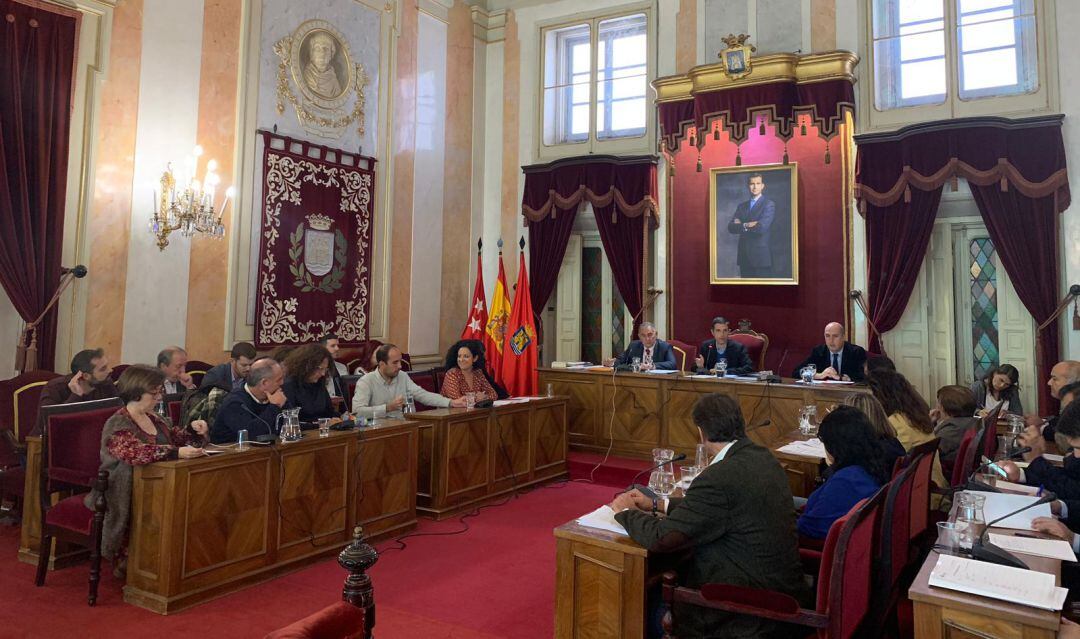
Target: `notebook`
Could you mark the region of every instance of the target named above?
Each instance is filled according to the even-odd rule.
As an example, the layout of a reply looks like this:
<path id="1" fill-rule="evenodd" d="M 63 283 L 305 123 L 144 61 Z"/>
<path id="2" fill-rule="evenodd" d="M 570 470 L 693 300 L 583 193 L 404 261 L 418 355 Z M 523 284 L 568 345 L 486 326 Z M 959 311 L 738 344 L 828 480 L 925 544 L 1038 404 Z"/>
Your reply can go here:
<path id="1" fill-rule="evenodd" d="M 1055 578 L 1051 574 L 999 565 L 948 555 L 940 555 L 938 561 L 929 578 L 929 585 L 1052 611 L 1058 611 L 1062 609 L 1068 590 L 1055 586 Z"/>

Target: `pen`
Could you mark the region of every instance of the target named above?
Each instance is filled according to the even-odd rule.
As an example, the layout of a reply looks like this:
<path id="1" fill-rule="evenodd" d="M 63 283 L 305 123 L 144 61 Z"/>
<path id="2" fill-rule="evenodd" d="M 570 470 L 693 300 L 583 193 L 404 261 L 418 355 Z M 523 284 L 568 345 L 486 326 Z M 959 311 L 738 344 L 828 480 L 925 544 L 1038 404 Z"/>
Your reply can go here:
<path id="1" fill-rule="evenodd" d="M 1044 489 L 1043 485 L 1040 485 L 1038 490 L 1036 494 L 1037 497 L 1041 497 L 1044 491 Z"/>

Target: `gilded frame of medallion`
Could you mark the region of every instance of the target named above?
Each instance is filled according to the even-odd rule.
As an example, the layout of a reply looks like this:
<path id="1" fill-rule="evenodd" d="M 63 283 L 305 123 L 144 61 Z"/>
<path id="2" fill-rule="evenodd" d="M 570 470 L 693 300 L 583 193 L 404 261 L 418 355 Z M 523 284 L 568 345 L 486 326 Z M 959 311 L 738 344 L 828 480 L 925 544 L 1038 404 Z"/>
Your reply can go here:
<path id="1" fill-rule="evenodd" d="M 711 168 L 709 172 L 709 280 L 711 285 L 798 285 L 799 264 L 798 259 L 798 179 L 797 162 Z M 722 276 L 718 273 L 717 262 L 719 251 L 718 242 L 719 220 L 717 182 L 717 175 L 738 174 L 748 176 L 757 173 L 764 173 L 766 178 L 766 191 L 768 187 L 768 172 L 787 171 L 790 179 L 788 191 L 790 224 L 790 253 L 791 273 L 789 277 L 762 277 Z M 724 214 L 729 215 L 730 211 L 725 210 Z"/>

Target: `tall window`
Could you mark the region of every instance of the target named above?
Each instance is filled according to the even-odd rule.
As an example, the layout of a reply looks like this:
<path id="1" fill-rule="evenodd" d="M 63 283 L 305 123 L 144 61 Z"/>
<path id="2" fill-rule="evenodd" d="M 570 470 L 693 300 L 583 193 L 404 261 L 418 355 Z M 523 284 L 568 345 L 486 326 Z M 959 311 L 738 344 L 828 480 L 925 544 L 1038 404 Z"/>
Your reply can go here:
<path id="1" fill-rule="evenodd" d="M 872 53 L 874 60 L 875 107 L 879 110 L 943 103 L 954 98 L 962 101 L 1030 93 L 1038 89 L 1038 54 L 1036 44 L 1035 0 L 872 0 Z"/>
<path id="2" fill-rule="evenodd" d="M 611 18 L 599 18 L 577 24 L 550 28 L 543 30 L 544 52 L 543 141 L 545 145 L 553 145 L 644 136 L 646 132 L 647 110 L 646 94 L 648 81 L 647 64 L 647 15 L 642 13 Z"/>

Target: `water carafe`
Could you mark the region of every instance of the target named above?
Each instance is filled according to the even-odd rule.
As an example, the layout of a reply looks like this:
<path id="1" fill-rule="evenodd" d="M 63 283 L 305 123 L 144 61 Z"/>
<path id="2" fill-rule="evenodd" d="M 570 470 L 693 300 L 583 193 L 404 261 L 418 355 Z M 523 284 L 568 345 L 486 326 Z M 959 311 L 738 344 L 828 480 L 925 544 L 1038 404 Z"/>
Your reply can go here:
<path id="1" fill-rule="evenodd" d="M 283 443 L 297 441 L 302 438 L 299 416 L 300 408 L 284 409 L 280 412 L 275 421 L 275 426 L 280 434 L 280 438 Z"/>

